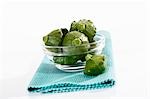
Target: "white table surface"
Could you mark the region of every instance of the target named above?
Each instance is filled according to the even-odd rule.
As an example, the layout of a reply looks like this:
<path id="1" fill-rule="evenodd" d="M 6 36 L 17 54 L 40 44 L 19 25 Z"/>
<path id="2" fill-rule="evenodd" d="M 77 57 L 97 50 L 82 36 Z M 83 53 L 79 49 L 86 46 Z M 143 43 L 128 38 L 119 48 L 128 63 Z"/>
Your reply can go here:
<path id="1" fill-rule="evenodd" d="M 65 2 L 61 3 L 53 2 L 49 3 L 43 2 L 13 2 L 4 2 L 2 13 L 3 17 L 2 22 L 3 22 L 2 35 L 1 39 L 2 43 L 2 53 L 1 51 L 2 59 L 1 70 L 0 74 L 1 88 L 1 97 L 8 97 L 11 99 L 29 99 L 33 98 L 38 99 L 44 99 L 68 97 L 70 98 L 81 97 L 103 97 L 112 99 L 122 97 L 134 97 L 138 98 L 143 99 L 148 96 L 148 80 L 145 54 L 145 15 L 144 2 L 130 2 L 118 3 L 120 2 L 100 3 L 89 2 L 67 3 Z M 112 37 L 113 49 L 115 68 L 116 82 L 116 86 L 110 89 L 104 89 L 100 90 L 75 92 L 71 93 L 53 94 L 40 95 L 28 93 L 26 89 L 33 76 L 39 65 L 44 55 L 41 48 L 41 37 L 56 28 L 65 27 L 69 28 L 70 24 L 73 20 L 78 20 L 83 18 L 90 19 L 96 24 L 97 30 L 105 30 L 110 32 Z"/>

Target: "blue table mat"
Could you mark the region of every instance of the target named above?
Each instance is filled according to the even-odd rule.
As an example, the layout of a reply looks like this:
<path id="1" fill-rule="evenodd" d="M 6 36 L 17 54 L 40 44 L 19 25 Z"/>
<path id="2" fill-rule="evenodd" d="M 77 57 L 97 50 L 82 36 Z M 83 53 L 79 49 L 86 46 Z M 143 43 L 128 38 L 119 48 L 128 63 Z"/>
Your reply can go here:
<path id="1" fill-rule="evenodd" d="M 98 89 L 103 88 L 108 88 L 113 86 L 114 84 L 115 86 L 114 68 L 113 64 L 112 47 L 110 33 L 105 31 L 99 31 L 98 34 L 103 34 L 105 37 L 105 47 L 102 52 L 106 57 L 107 61 L 107 68 L 105 72 L 105 73 L 102 74 L 97 76 L 87 76 L 82 72 L 72 73 L 64 72 L 60 70 L 58 70 L 50 60 L 45 56 L 42 61 L 38 69 L 34 75 L 28 87 L 28 91 L 30 92 L 37 93 L 53 93 L 70 92 L 84 90 Z"/>

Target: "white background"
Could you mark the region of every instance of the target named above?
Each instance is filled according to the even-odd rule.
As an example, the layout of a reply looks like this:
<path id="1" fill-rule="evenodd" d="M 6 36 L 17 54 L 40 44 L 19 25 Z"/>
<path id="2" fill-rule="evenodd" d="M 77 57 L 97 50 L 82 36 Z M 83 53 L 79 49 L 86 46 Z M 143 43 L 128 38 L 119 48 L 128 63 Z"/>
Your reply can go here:
<path id="1" fill-rule="evenodd" d="M 10 1 L 12 0 L 8 0 L 1 3 L 1 25 L 2 29 L 1 34 L 1 56 L 0 81 L 1 97 L 8 97 L 11 99 L 27 99 L 34 98 L 39 99 L 59 97 L 69 97 L 73 98 L 77 96 L 92 97 L 96 97 L 115 98 L 126 97 L 131 98 L 136 97 L 144 99 L 144 98 L 148 97 L 148 73 L 146 61 L 146 24 L 146 2 L 142 0 L 135 1 L 123 0 L 123 3 L 118 0 L 113 2 L 109 0 L 104 0 L 101 2 L 94 0 L 94 2 L 85 0 L 81 1 L 79 0 L 71 2 L 67 0 L 63 2 L 58 0 L 50 2 L 46 0 L 42 1 L 38 0 L 38 1 L 33 0 L 33 2 L 23 0 L 22 2 L 18 0 Z M 66 27 L 69 28 L 70 23 L 75 20 L 84 19 L 91 19 L 95 24 L 98 30 L 105 30 L 110 32 L 112 37 L 114 59 L 115 65 L 115 73 L 117 82 L 115 87 L 111 89 L 100 90 L 83 92 L 67 93 L 49 95 L 33 95 L 28 93 L 26 89 L 40 63 L 44 55 L 41 48 L 41 44 L 42 36 L 46 34 L 52 30 L 56 28 Z"/>

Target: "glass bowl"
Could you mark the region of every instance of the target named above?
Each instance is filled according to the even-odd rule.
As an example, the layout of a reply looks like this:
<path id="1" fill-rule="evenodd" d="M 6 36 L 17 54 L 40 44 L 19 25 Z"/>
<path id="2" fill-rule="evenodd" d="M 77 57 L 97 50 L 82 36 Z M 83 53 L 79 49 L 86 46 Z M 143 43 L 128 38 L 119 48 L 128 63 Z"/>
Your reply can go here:
<path id="1" fill-rule="evenodd" d="M 67 72 L 75 72 L 82 71 L 84 69 L 85 65 L 85 56 L 88 54 L 101 54 L 102 51 L 105 45 L 105 39 L 104 35 L 97 33 L 96 34 L 94 38 L 94 42 L 86 44 L 82 44 L 81 46 L 46 46 L 44 43 L 42 44 L 44 53 L 45 53 L 49 60 L 53 62 L 56 67 L 61 70 Z"/>

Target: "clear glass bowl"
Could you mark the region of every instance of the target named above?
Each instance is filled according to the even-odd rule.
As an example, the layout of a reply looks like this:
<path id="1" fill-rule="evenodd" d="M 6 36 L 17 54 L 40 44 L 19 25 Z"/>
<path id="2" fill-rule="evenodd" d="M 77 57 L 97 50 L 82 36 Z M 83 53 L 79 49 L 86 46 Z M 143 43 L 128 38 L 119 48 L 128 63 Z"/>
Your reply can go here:
<path id="1" fill-rule="evenodd" d="M 90 43 L 88 44 L 84 44 L 80 46 L 45 46 L 47 45 L 43 44 L 43 50 L 46 55 L 49 59 L 49 60 L 53 62 L 57 68 L 63 71 L 68 72 L 75 72 L 82 71 L 84 69 L 85 65 L 85 56 L 88 54 L 101 54 L 102 51 L 105 45 L 105 39 L 104 35 L 97 33 L 96 34 L 94 38 L 95 42 Z"/>

